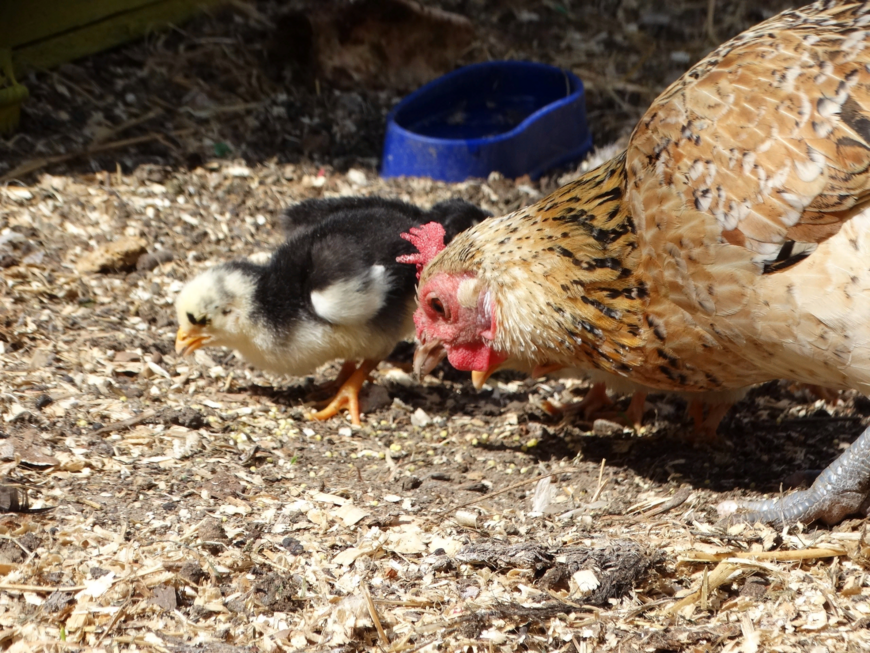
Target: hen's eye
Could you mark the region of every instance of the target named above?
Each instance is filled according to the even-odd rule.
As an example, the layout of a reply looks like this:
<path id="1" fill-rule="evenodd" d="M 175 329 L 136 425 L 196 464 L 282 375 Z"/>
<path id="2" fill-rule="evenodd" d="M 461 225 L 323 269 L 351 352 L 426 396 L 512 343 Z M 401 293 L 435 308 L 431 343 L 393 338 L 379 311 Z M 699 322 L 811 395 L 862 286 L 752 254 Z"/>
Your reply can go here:
<path id="1" fill-rule="evenodd" d="M 445 312 L 444 307 L 441 301 L 436 297 L 432 297 L 428 302 L 430 309 L 439 315 L 444 316 Z"/>

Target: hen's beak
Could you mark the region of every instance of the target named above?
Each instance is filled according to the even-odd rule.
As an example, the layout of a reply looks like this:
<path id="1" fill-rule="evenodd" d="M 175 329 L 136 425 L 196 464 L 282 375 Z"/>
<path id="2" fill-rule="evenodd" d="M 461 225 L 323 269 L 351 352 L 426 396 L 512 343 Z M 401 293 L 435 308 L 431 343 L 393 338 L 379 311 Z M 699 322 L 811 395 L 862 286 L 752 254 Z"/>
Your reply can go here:
<path id="1" fill-rule="evenodd" d="M 178 354 L 185 356 L 192 354 L 194 351 L 200 348 L 207 342 L 211 340 L 211 336 L 202 332 L 201 328 L 192 325 L 190 328 L 180 327 L 177 333 L 175 345 L 175 349 Z"/>
<path id="2" fill-rule="evenodd" d="M 491 375 L 498 370 L 501 365 L 500 361 L 499 363 L 492 365 L 483 371 L 471 371 L 471 378 L 474 388 L 479 391 Z"/>
<path id="3" fill-rule="evenodd" d="M 415 352 L 413 363 L 414 374 L 417 381 L 420 382 L 425 376 L 431 372 L 446 355 L 446 351 L 440 339 L 435 338 L 419 345 Z"/>

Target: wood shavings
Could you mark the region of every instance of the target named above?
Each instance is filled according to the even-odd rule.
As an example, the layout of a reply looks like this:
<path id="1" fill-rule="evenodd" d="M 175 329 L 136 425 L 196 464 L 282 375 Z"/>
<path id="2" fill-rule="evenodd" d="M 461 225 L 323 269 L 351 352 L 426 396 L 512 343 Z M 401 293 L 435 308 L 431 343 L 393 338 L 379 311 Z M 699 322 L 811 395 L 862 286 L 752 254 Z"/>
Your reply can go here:
<path id="1" fill-rule="evenodd" d="M 824 465 L 859 431 L 870 407 L 852 393 L 828 404 L 776 382 L 755 390 L 724 423 L 722 448 L 689 447 L 682 439 L 689 426 L 681 399 L 650 395 L 655 417 L 646 434 L 595 435 L 589 424 L 557 424 L 539 408 L 545 400 L 568 404 L 588 388 L 581 378 L 530 380 L 515 372 L 498 372 L 479 394 L 463 374 L 444 367 L 418 385 L 410 376 L 408 345 L 372 374 L 375 397 L 359 430 L 341 421 L 306 422 L 308 395 L 336 374 L 340 361 L 302 379 L 255 372 L 223 348 L 199 350 L 192 361 L 176 357 L 173 300 L 186 279 L 210 264 L 270 251 L 280 242 L 276 219 L 283 207 L 304 198 L 358 194 L 395 196 L 423 206 L 458 196 L 501 215 L 526 205 L 579 171 L 561 171 L 538 181 L 493 178 L 448 185 L 425 179 L 382 180 L 376 171 L 384 116 L 399 95 L 310 85 L 263 69 L 261 50 L 280 5 L 259 4 L 208 17 L 171 33 L 33 76 L 24 130 L 0 143 L 0 174 L 18 179 L 0 188 L 0 416 L 0 469 L 6 483 L 42 513 L 3 512 L 0 525 L 0 647 L 17 651 L 66 648 L 239 651 L 322 650 L 347 646 L 360 651 L 496 650 L 506 651 L 748 650 L 862 650 L 869 647 L 870 594 L 864 572 L 870 555 L 861 520 L 830 530 L 719 529 L 712 508 L 722 497 L 776 493 L 783 471 Z M 664 3 L 667 25 L 652 29 L 628 3 L 616 21 L 589 3 L 535 6 L 538 21 L 519 22 L 510 7 L 464 3 L 479 35 L 463 62 L 505 57 L 550 61 L 582 73 L 600 161 L 619 149 L 608 147 L 680 69 L 669 57 L 674 49 L 699 57 L 707 46 L 705 0 L 678 7 Z M 148 249 L 122 271 L 80 274 L 75 264 L 101 245 L 123 238 L 143 239 Z M 717 4 L 717 31 L 723 38 L 756 20 L 758 8 Z"/>

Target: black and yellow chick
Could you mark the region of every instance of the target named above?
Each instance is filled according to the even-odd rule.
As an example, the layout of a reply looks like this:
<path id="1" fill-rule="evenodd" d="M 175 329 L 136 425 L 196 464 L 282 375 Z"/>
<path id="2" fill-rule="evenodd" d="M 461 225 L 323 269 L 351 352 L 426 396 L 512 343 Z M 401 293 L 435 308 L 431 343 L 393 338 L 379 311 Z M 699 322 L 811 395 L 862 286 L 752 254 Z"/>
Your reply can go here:
<path id="1" fill-rule="evenodd" d="M 436 204 L 428 211 L 398 200 L 355 197 L 304 201 L 288 209 L 282 220 L 287 239 L 264 265 L 239 260 L 215 266 L 188 282 L 175 300 L 179 326 L 175 350 L 184 356 L 205 345 L 235 348 L 247 362 L 260 369 L 296 376 L 309 374 L 322 364 L 341 358 L 345 362 L 336 381 L 339 391 L 324 409 L 310 416 L 315 419 L 328 419 L 347 406 L 354 424 L 360 424 L 359 392 L 374 368 L 386 357 L 400 340 L 414 336 L 415 268 L 395 262 L 397 257 L 414 253 L 414 247 L 399 235 L 411 228 L 434 221 L 442 224 L 449 239 L 490 215 L 463 200 L 450 200 Z"/>

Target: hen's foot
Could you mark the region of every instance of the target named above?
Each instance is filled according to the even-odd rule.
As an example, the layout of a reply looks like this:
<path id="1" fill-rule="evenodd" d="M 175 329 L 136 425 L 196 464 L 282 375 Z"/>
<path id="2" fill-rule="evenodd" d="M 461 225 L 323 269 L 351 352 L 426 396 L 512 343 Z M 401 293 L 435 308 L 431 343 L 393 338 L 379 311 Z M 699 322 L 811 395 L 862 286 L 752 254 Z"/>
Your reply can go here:
<path id="1" fill-rule="evenodd" d="M 379 361 L 364 360 L 359 366 L 341 386 L 336 394 L 325 408 L 308 416 L 311 420 L 326 420 L 338 414 L 342 408 L 347 407 L 354 425 L 360 425 L 359 392 L 368 379 L 371 372 L 377 365 Z"/>
<path id="2" fill-rule="evenodd" d="M 582 400 L 578 402 L 574 402 L 561 406 L 557 406 L 548 401 L 543 402 L 544 409 L 551 415 L 556 416 L 561 416 L 564 421 L 571 421 L 579 416 L 586 420 L 592 419 L 592 417 L 602 409 L 611 407 L 613 403 L 607 395 L 605 383 L 595 383 Z"/>
<path id="3" fill-rule="evenodd" d="M 818 520 L 830 525 L 837 523 L 852 514 L 867 515 L 870 508 L 870 427 L 849 448 L 821 472 L 810 487 L 776 499 L 743 502 L 727 501 L 716 506 L 720 514 L 727 517 L 730 522 L 765 522 L 777 527 L 798 522 L 806 524 Z M 741 509 L 748 512 L 736 512 Z"/>

